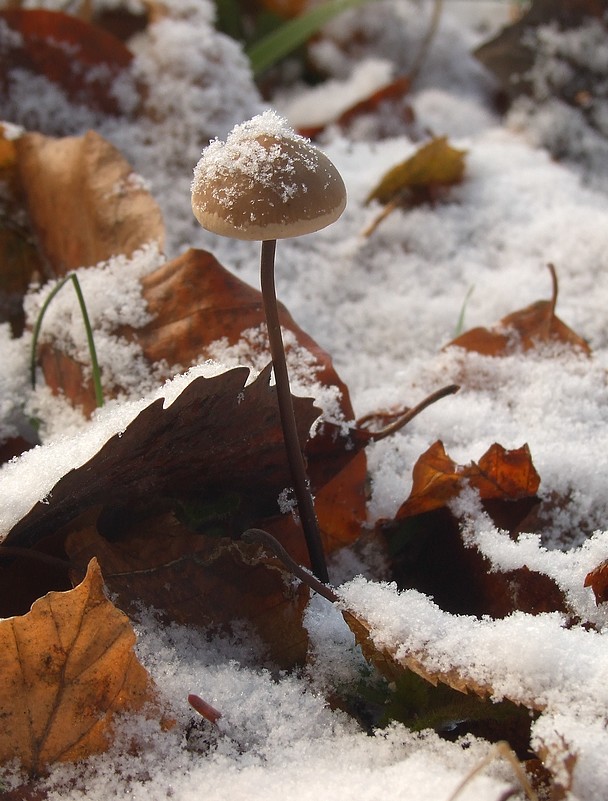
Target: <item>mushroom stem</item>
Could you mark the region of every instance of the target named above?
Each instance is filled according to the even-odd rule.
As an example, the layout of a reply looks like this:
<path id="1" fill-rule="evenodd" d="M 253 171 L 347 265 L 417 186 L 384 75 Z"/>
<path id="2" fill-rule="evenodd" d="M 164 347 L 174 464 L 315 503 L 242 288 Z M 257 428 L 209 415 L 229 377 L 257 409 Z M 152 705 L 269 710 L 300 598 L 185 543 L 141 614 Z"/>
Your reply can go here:
<path id="1" fill-rule="evenodd" d="M 301 523 L 304 533 L 313 573 L 321 582 L 328 583 L 328 574 L 313 500 L 305 467 L 304 459 L 299 443 L 295 415 L 293 406 L 277 304 L 274 274 L 276 240 L 266 240 L 262 242 L 261 257 L 261 286 L 275 379 L 280 418 Z"/>

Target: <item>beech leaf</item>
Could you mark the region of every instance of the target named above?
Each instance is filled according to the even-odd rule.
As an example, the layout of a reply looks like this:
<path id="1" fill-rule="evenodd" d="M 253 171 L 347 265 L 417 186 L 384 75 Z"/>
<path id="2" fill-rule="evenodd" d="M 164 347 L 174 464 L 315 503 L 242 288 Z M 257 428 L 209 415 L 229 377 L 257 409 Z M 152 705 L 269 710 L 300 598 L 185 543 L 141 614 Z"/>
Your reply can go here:
<path id="1" fill-rule="evenodd" d="M 605 560 L 585 576 L 584 587 L 590 587 L 593 591 L 595 598 L 596 604 L 605 603 L 608 599 L 608 560 Z"/>
<path id="2" fill-rule="evenodd" d="M 438 440 L 419 458 L 413 469 L 413 484 L 409 497 L 399 509 L 396 516 L 397 520 L 431 511 L 442 507 L 459 494 L 463 487 L 469 485 L 478 490 L 482 500 L 495 498 L 514 500 L 535 495 L 540 484 L 540 478 L 533 465 L 528 445 L 512 450 L 507 450 L 495 442 L 478 462 L 473 462 L 461 467 L 448 456 L 442 443 Z"/>
<path id="3" fill-rule="evenodd" d="M 11 70 L 20 70 L 44 77 L 61 88 L 72 102 L 106 114 L 120 114 L 120 108 L 115 91 L 116 81 L 127 76 L 133 56 L 126 46 L 116 37 L 104 30 L 63 12 L 40 9 L 9 8 L 0 11 L 0 19 L 14 35 L 5 36 L 0 43 L 0 96 L 11 91 Z"/>
<path id="4" fill-rule="evenodd" d="M 448 142 L 446 136 L 433 139 L 418 150 L 411 157 L 387 171 L 378 184 L 369 194 L 366 200 L 367 204 L 374 200 L 384 205 L 391 203 L 403 197 L 405 202 L 409 199 L 408 192 L 416 193 L 417 203 L 433 199 L 433 192 L 439 188 L 453 185 L 462 181 L 464 173 L 466 151 L 453 148 Z"/>
<path id="5" fill-rule="evenodd" d="M 301 620 L 310 594 L 305 584 L 295 582 L 279 560 L 266 554 L 261 547 L 223 537 L 202 536 L 189 531 L 168 514 L 136 526 L 119 542 L 108 542 L 91 525 L 71 534 L 66 541 L 66 550 L 76 571 L 81 571 L 93 556 L 99 560 L 108 587 L 120 608 L 129 612 L 141 604 L 159 610 L 165 619 L 180 624 L 230 629 L 235 621 L 245 621 L 265 643 L 271 660 L 285 669 L 304 662 L 309 638 Z"/>
<path id="6" fill-rule="evenodd" d="M 88 131 L 84 136 L 55 139 L 36 133 L 23 134 L 16 142 L 18 167 L 32 226 L 37 233 L 43 255 L 50 262 L 52 276 L 61 276 L 78 267 L 94 265 L 117 254 L 129 255 L 148 242 L 156 242 L 162 251 L 164 240 L 164 227 L 160 208 L 118 150 L 94 131 Z"/>
<path id="7" fill-rule="evenodd" d="M 269 385 L 271 364 L 251 384 L 244 386 L 250 374 L 248 368 L 236 368 L 211 378 L 199 377 L 193 380 L 169 406 L 164 408 L 161 398 L 148 405 L 120 434 L 114 435 L 87 463 L 63 476 L 54 487 L 45 502 L 40 502 L 6 535 L 6 544 L 30 546 L 40 538 L 58 529 L 91 507 L 106 506 L 110 510 L 157 510 L 159 505 L 172 506 L 179 500 L 189 502 L 235 493 L 239 496 L 244 517 L 276 513 L 278 493 L 291 484 L 276 399 L 276 388 Z M 302 446 L 318 413 L 310 399 L 294 398 L 299 437 Z"/>
<path id="8" fill-rule="evenodd" d="M 138 710 L 155 699 L 155 690 L 151 678 L 137 660 L 133 650 L 135 635 L 127 617 L 104 596 L 101 572 L 96 562 L 92 560 L 83 583 L 68 592 L 52 592 L 35 602 L 28 614 L 0 621 L 0 654 L 2 726 L 0 730 L 0 762 L 17 758 L 25 770 L 34 773 L 57 761 L 75 761 L 104 750 L 108 747 L 112 720 L 117 713 Z"/>
<path id="9" fill-rule="evenodd" d="M 497 325 L 490 329 L 479 327 L 469 330 L 450 342 L 446 347 L 455 346 L 490 356 L 504 356 L 519 352 L 525 352 L 537 347 L 541 344 L 549 342 L 558 342 L 578 349 L 586 355 L 591 353 L 588 343 L 560 320 L 555 313 L 558 291 L 557 276 L 553 265 L 548 265 L 552 277 L 553 291 L 551 300 L 537 301 L 529 306 L 505 316 Z"/>

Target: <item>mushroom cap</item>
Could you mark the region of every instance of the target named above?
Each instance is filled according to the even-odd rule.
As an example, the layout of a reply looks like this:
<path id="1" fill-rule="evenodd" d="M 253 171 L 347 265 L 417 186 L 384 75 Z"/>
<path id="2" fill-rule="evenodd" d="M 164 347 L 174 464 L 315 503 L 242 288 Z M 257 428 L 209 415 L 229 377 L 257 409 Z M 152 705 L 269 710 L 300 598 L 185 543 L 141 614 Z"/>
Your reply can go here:
<path id="1" fill-rule="evenodd" d="M 216 139 L 207 147 L 195 168 L 192 186 L 192 210 L 202 227 L 217 234 L 245 240 L 268 240 L 298 236 L 320 230 L 338 219 L 346 206 L 346 190 L 340 174 L 330 160 L 307 139 L 295 133 L 282 118 L 271 110 L 233 128 L 225 143 Z"/>

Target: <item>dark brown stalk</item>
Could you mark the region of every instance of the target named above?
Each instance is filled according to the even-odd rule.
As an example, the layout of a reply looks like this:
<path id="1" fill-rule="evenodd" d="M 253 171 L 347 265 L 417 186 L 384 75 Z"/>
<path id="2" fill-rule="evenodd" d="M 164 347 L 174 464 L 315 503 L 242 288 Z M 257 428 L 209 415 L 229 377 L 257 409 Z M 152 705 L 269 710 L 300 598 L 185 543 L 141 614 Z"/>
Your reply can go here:
<path id="1" fill-rule="evenodd" d="M 269 548 L 291 573 L 316 592 L 324 597 L 331 602 L 336 602 L 338 598 L 334 591 L 329 588 L 326 583 L 322 583 L 303 567 L 295 562 L 275 537 L 265 530 L 259 529 L 248 529 L 242 534 L 242 538 L 245 542 L 252 543 L 257 543 Z"/>
<path id="2" fill-rule="evenodd" d="M 437 401 L 458 391 L 460 387 L 457 385 L 449 385 L 432 393 L 415 406 L 410 409 L 391 423 L 376 432 L 370 432 L 370 441 L 377 442 L 393 434 L 401 429 L 425 409 Z M 358 426 L 361 421 L 357 421 Z"/>
<path id="3" fill-rule="evenodd" d="M 299 443 L 279 318 L 276 295 L 274 275 L 274 264 L 276 245 L 276 240 L 262 241 L 261 260 L 261 286 L 277 392 L 279 410 L 285 445 L 297 502 L 299 516 L 304 533 L 313 572 L 320 581 L 327 583 L 328 575 L 317 519 L 302 452 Z"/>

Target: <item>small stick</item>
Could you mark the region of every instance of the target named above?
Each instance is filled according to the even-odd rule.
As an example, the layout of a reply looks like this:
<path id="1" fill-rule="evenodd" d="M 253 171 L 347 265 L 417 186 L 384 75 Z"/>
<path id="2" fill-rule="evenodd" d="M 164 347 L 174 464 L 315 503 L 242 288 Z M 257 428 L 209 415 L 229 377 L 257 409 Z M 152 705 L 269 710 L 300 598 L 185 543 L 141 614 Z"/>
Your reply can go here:
<path id="1" fill-rule="evenodd" d="M 294 561 L 277 539 L 268 532 L 264 530 L 256 528 L 247 529 L 242 535 L 241 539 L 248 543 L 258 543 L 270 549 L 274 554 L 285 566 L 288 570 L 313 590 L 324 597 L 332 603 L 339 600 L 335 592 L 324 583 L 320 581 L 310 572 Z"/>
<path id="2" fill-rule="evenodd" d="M 457 392 L 461 388 L 457 385 L 453 384 L 444 387 L 431 394 L 418 404 L 410 409 L 390 424 L 375 432 L 370 432 L 370 438 L 372 442 L 377 442 L 389 436 L 398 431 L 406 425 L 426 408 L 441 399 Z"/>

